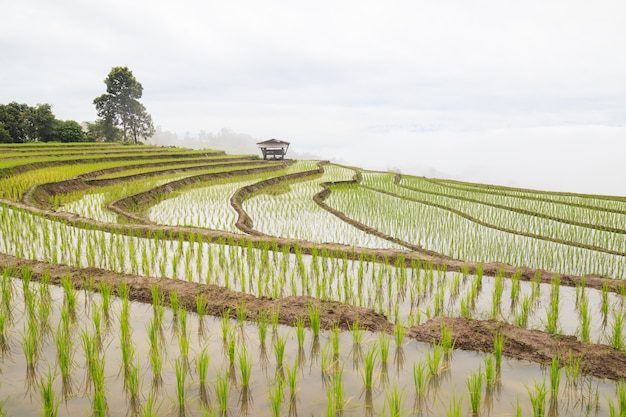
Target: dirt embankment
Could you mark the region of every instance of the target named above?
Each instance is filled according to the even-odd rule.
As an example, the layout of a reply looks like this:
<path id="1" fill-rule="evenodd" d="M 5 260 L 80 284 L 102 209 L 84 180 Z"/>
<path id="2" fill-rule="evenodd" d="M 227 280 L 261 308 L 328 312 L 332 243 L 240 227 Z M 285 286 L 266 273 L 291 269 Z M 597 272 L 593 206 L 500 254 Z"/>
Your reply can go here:
<path id="1" fill-rule="evenodd" d="M 183 167 L 158 170 L 154 170 L 149 172 L 107 179 L 89 179 L 97 176 L 109 174 L 131 169 L 167 166 L 180 163 L 179 161 L 173 162 L 166 162 L 143 164 L 137 164 L 94 171 L 81 175 L 69 180 L 38 185 L 32 187 L 22 196 L 21 201 L 26 204 L 43 209 L 51 209 L 50 201 L 53 196 L 60 194 L 89 189 L 89 188 L 106 186 L 118 184 L 143 178 L 147 178 L 161 175 L 181 173 L 216 168 L 223 168 L 250 165 L 255 158 L 245 158 L 223 158 L 207 160 L 206 164 L 189 167 Z"/>
<path id="2" fill-rule="evenodd" d="M 452 330 L 452 334 L 455 341 L 455 348 L 471 351 L 493 352 L 494 336 L 500 331 L 504 337 L 503 355 L 520 360 L 526 360 L 543 364 L 549 364 L 554 356 L 558 357 L 562 367 L 572 354 L 573 358 L 582 357 L 581 362 L 582 372 L 588 375 L 615 380 L 620 380 L 626 378 L 626 352 L 618 350 L 606 345 L 586 343 L 582 343 L 573 336 L 554 335 L 543 331 L 520 328 L 507 323 L 499 322 L 492 320 L 479 320 L 460 318 L 438 317 L 418 326 L 410 328 L 406 331 L 406 336 L 425 342 L 436 342 L 440 341 L 442 324 Z"/>
<path id="3" fill-rule="evenodd" d="M 189 311 L 196 311 L 196 297 L 202 295 L 206 301 L 206 311 L 208 315 L 221 316 L 226 313 L 235 318 L 237 308 L 244 304 L 247 320 L 257 320 L 262 313 L 273 311 L 278 312 L 279 323 L 295 327 L 297 319 L 302 318 L 309 327 L 309 309 L 313 306 L 319 309 L 321 328 L 328 329 L 335 325 L 344 330 L 348 330 L 358 321 L 359 328 L 374 332 L 393 332 L 394 326 L 382 315 L 370 309 L 307 297 L 290 297 L 275 299 L 247 294 L 212 285 L 198 284 L 180 280 L 155 278 L 120 274 L 100 269 L 83 269 L 61 265 L 53 265 L 41 262 L 22 260 L 6 255 L 0 255 L 0 269 L 10 268 L 13 274 L 19 277 L 23 267 L 31 271 L 31 280 L 41 280 L 45 273 L 50 283 L 59 285 L 62 277 L 69 276 L 76 288 L 85 288 L 97 291 L 102 284 L 110 284 L 115 294 L 121 282 L 125 281 L 129 288 L 129 299 L 146 303 L 152 303 L 152 289 L 156 287 L 164 296 L 165 303 L 169 304 L 170 294 L 176 293 L 179 305 Z M 575 337 L 552 335 L 543 331 L 523 329 L 501 322 L 452 318 L 435 318 L 421 325 L 407 329 L 406 336 L 423 342 L 437 342 L 440 337 L 442 323 L 452 331 L 456 349 L 489 352 L 493 351 L 493 338 L 498 331 L 504 334 L 504 356 L 546 364 L 557 354 L 563 364 L 571 353 L 574 357 L 581 356 L 582 372 L 588 375 L 615 380 L 626 378 L 626 353 L 604 345 L 580 343 Z"/>

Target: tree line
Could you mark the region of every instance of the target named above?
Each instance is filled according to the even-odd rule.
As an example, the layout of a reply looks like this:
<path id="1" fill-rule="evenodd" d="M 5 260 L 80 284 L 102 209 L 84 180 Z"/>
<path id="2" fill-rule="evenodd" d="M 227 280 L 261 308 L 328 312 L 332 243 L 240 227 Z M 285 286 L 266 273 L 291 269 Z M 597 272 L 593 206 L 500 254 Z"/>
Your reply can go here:
<path id="1" fill-rule="evenodd" d="M 38 104 L 34 106 L 16 102 L 0 105 L 0 143 L 52 142 L 50 141 L 68 142 L 104 141 L 113 142 L 118 141 L 138 143 L 152 136 L 155 131 L 151 117 L 143 104 L 139 102 L 144 89 L 127 67 L 113 67 L 105 80 L 106 92 L 93 100 L 99 118 L 94 122 L 79 123 L 73 120 L 59 120 L 54 116 L 51 104 Z"/>
<path id="2" fill-rule="evenodd" d="M 0 143 L 51 142 L 49 141 L 72 142 L 80 142 L 89 140 L 88 136 L 79 123 L 73 120 L 59 120 L 54 115 L 50 104 L 39 104 L 35 106 L 30 106 L 26 104 L 16 102 L 12 102 L 4 105 L 0 103 Z"/>

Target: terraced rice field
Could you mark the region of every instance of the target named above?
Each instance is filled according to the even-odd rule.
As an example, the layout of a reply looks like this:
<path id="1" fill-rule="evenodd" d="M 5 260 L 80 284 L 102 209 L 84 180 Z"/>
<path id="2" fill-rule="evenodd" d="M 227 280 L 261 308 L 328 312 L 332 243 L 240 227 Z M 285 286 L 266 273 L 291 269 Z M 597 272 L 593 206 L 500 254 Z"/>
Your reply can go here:
<path id="1" fill-rule="evenodd" d="M 625 415 L 626 407 L 625 277 L 626 273 L 626 198 L 516 189 L 362 170 L 321 161 L 263 161 L 252 155 L 226 155 L 220 151 L 97 144 L 0 146 L 0 416 L 7 415 L 317 415 L 492 415 Z"/>

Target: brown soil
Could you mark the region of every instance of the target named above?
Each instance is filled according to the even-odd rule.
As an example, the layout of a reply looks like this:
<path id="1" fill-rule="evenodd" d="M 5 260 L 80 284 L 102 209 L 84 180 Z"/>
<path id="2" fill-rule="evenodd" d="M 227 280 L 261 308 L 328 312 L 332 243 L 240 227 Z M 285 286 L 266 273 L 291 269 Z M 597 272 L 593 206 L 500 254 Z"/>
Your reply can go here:
<path id="1" fill-rule="evenodd" d="M 348 330 L 358 321 L 359 328 L 374 332 L 393 332 L 394 327 L 385 316 L 370 309 L 303 296 L 275 299 L 255 296 L 212 285 L 197 284 L 180 280 L 166 279 L 120 274 L 100 269 L 85 269 L 18 259 L 14 257 L 0 254 L 0 269 L 14 268 L 12 274 L 19 277 L 23 268 L 29 268 L 33 280 L 41 280 L 44 275 L 48 277 L 50 283 L 59 285 L 62 276 L 69 276 L 76 288 L 85 288 L 97 291 L 100 285 L 104 283 L 112 285 L 115 294 L 121 281 L 128 283 L 130 300 L 146 303 L 152 303 L 152 288 L 156 287 L 162 292 L 167 305 L 170 293 L 176 293 L 180 306 L 190 311 L 196 311 L 196 298 L 199 294 L 205 297 L 207 314 L 221 316 L 227 312 L 234 318 L 236 308 L 244 304 L 248 320 L 256 320 L 263 312 L 278 311 L 279 323 L 295 327 L 297 319 L 304 318 L 305 325 L 309 325 L 309 307 L 314 306 L 319 309 L 321 326 L 327 330 L 336 324 L 341 330 Z M 439 340 L 442 323 L 451 330 L 457 349 L 489 352 L 493 350 L 493 337 L 496 332 L 502 331 L 505 339 L 503 353 L 507 357 L 547 364 L 556 354 L 564 363 L 571 353 L 575 357 L 582 355 L 582 373 L 616 381 L 626 377 L 626 353 L 604 345 L 580 343 L 575 337 L 552 335 L 542 331 L 525 329 L 499 322 L 456 318 L 435 318 L 421 325 L 407 329 L 406 336 L 424 342 L 435 342 Z"/>
<path id="2" fill-rule="evenodd" d="M 493 352 L 493 345 L 494 335 L 501 331 L 504 336 L 503 354 L 514 359 L 526 360 L 543 364 L 549 364 L 555 355 L 559 358 L 562 367 L 571 355 L 575 358 L 582 356 L 582 372 L 588 375 L 615 380 L 620 380 L 626 378 L 626 352 L 617 350 L 607 345 L 585 343 L 581 342 L 574 336 L 553 335 L 543 331 L 520 328 L 507 323 L 500 322 L 493 320 L 478 320 L 461 318 L 437 317 L 419 326 L 413 327 L 407 330 L 407 336 L 425 342 L 439 342 L 442 324 L 451 329 L 455 343 L 455 348 L 464 350 L 473 351 Z"/>

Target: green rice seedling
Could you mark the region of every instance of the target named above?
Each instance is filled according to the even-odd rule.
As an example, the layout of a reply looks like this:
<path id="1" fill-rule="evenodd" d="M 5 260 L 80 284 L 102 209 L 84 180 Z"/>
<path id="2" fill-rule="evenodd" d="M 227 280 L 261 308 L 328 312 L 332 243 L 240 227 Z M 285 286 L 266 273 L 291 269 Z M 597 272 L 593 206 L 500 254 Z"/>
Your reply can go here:
<path id="1" fill-rule="evenodd" d="M 245 302 L 240 302 L 236 307 L 236 313 L 237 321 L 240 326 L 243 326 L 243 324 L 247 317 L 247 314 Z"/>
<path id="2" fill-rule="evenodd" d="M 504 288 L 502 272 L 499 271 L 496 275 L 494 281 L 494 288 L 492 294 L 492 301 L 491 318 L 496 319 L 498 314 L 501 310 L 501 302 Z"/>
<path id="3" fill-rule="evenodd" d="M 35 367 L 39 356 L 39 339 L 38 324 L 35 319 L 29 318 L 24 330 L 25 334 L 21 343 L 27 366 L 27 376 L 34 376 Z"/>
<path id="4" fill-rule="evenodd" d="M 87 371 L 87 378 L 92 381 L 92 376 L 94 372 L 95 363 L 97 359 L 97 345 L 94 340 L 93 342 L 91 337 L 87 331 L 83 330 L 80 334 L 81 342 L 83 349 L 83 354 L 85 358 Z"/>
<path id="5" fill-rule="evenodd" d="M 325 385 L 327 385 L 329 375 L 329 371 L 333 362 L 331 356 L 329 349 L 326 348 L 322 350 L 321 355 L 320 368 L 322 380 Z"/>
<path id="6" fill-rule="evenodd" d="M 461 317 L 466 318 L 471 318 L 471 309 L 472 297 L 471 293 L 467 293 L 461 300 L 460 305 L 460 311 Z"/>
<path id="7" fill-rule="evenodd" d="M 182 310 L 179 315 L 180 328 L 179 337 L 179 346 L 181 358 L 188 364 L 189 350 L 189 339 L 187 329 L 187 316 L 186 311 Z"/>
<path id="8" fill-rule="evenodd" d="M 91 316 L 94 329 L 94 335 L 98 343 L 99 350 L 102 346 L 102 330 L 101 326 L 102 322 L 102 315 L 101 310 L 99 305 L 95 305 L 92 309 Z"/>
<path id="9" fill-rule="evenodd" d="M 363 377 L 364 386 L 366 390 L 371 390 L 373 386 L 373 373 L 375 365 L 375 361 L 378 354 L 378 348 L 376 344 L 374 344 L 369 351 L 365 354 L 365 358 L 362 379 Z"/>
<path id="10" fill-rule="evenodd" d="M 180 307 L 177 292 L 173 291 L 170 291 L 169 296 L 170 305 L 175 323 L 177 322 L 178 318 L 178 314 L 180 310 Z"/>
<path id="11" fill-rule="evenodd" d="M 215 378 L 214 388 L 215 390 L 215 396 L 219 410 L 222 415 L 225 415 L 228 410 L 229 394 L 228 390 L 229 390 L 228 371 L 224 373 L 218 373 Z"/>
<path id="12" fill-rule="evenodd" d="M 48 287 L 48 284 L 40 284 L 39 289 L 38 319 L 42 336 L 46 334 L 50 329 L 50 324 L 49 322 L 52 311 L 52 303 Z"/>
<path id="13" fill-rule="evenodd" d="M 533 415 L 533 417 L 544 417 L 546 410 L 546 395 L 547 393 L 545 381 L 541 383 L 534 382 L 536 383 L 531 387 L 526 387 L 530 398 Z"/>
<path id="14" fill-rule="evenodd" d="M 496 382 L 496 371 L 494 357 L 492 354 L 489 354 L 484 356 L 483 360 L 485 381 L 487 388 L 491 388 L 495 386 Z"/>
<path id="15" fill-rule="evenodd" d="M 65 302 L 67 304 L 69 312 L 70 312 L 73 319 L 75 317 L 77 300 L 77 292 L 75 288 L 69 275 L 65 275 L 61 277 L 61 283 L 64 290 Z"/>
<path id="16" fill-rule="evenodd" d="M 462 398 L 457 399 L 455 394 L 453 393 L 448 404 L 448 408 L 446 412 L 446 417 L 461 417 L 462 415 Z"/>
<path id="17" fill-rule="evenodd" d="M 176 395 L 179 412 L 179 415 L 184 415 L 187 401 L 186 394 L 186 381 L 187 367 L 185 362 L 183 358 L 179 358 L 175 363 L 176 387 Z"/>
<path id="18" fill-rule="evenodd" d="M 558 333 L 558 324 L 559 308 L 559 304 L 558 300 L 553 299 L 547 311 L 547 320 L 545 328 L 546 331 L 551 334 L 555 334 Z"/>
<path id="19" fill-rule="evenodd" d="M 112 293 L 112 284 L 102 282 L 98 285 L 100 294 L 102 299 L 102 312 L 105 318 L 109 319 L 110 313 L 110 305 Z"/>
<path id="20" fill-rule="evenodd" d="M 50 368 L 47 373 L 44 375 L 43 379 L 40 383 L 40 391 L 42 404 L 40 413 L 42 417 L 56 417 L 58 413 L 59 401 L 55 393 L 54 388 L 54 380 L 55 378 Z"/>
<path id="21" fill-rule="evenodd" d="M 523 410 L 518 397 L 516 401 L 515 412 L 515 417 L 523 417 Z"/>
<path id="22" fill-rule="evenodd" d="M 444 321 L 441 321 L 440 330 L 440 339 L 439 344 L 443 350 L 444 354 L 446 355 L 450 354 L 453 349 L 454 349 L 455 341 L 453 338 L 452 328 L 445 325 Z"/>
<path id="23" fill-rule="evenodd" d="M 327 396 L 326 405 L 326 417 L 336 417 L 338 413 L 334 398 L 334 394 L 332 389 L 330 385 L 327 385 L 326 390 L 326 398 Z"/>
<path id="24" fill-rule="evenodd" d="M 231 331 L 230 314 L 230 309 L 226 309 L 223 313 L 221 319 L 222 340 L 223 340 L 225 347 L 227 342 Z"/>
<path id="25" fill-rule="evenodd" d="M 583 354 L 577 355 L 575 357 L 570 349 L 568 359 L 564 366 L 567 380 L 568 384 L 573 386 L 577 386 L 577 382 L 581 372 L 582 368 L 582 362 Z"/>
<path id="26" fill-rule="evenodd" d="M 393 389 L 387 390 L 386 394 L 385 403 L 389 411 L 389 417 L 401 417 L 405 413 L 404 404 L 405 394 L 401 391 L 399 391 L 397 385 L 394 385 Z"/>
<path id="27" fill-rule="evenodd" d="M 530 314 L 530 310 L 532 302 L 532 296 L 525 295 L 522 301 L 518 315 L 514 318 L 514 324 L 519 327 L 526 328 L 528 325 L 528 319 Z"/>
<path id="28" fill-rule="evenodd" d="M 57 361 L 61 374 L 64 388 L 64 398 L 66 398 L 72 394 L 71 383 L 71 379 L 73 364 L 73 348 L 72 333 L 68 327 L 64 327 L 62 323 L 60 323 L 55 334 L 54 338 L 57 351 Z"/>
<path id="29" fill-rule="evenodd" d="M 335 411 L 340 413 L 344 410 L 345 404 L 345 394 L 343 378 L 343 365 L 338 365 L 334 374 L 331 385 L 333 393 L 333 402 L 335 407 Z"/>
<path id="30" fill-rule="evenodd" d="M 276 369 L 278 370 L 283 368 L 283 363 L 285 350 L 287 339 L 285 336 L 280 336 L 275 339 L 274 345 L 274 349 L 276 364 Z"/>
<path id="31" fill-rule="evenodd" d="M 626 383 L 623 381 L 619 381 L 616 385 L 616 397 L 615 395 L 616 402 L 611 399 L 608 400 L 609 409 L 609 413 L 610 417 L 621 417 L 626 416 Z"/>
<path id="32" fill-rule="evenodd" d="M 120 312 L 119 324 L 120 332 L 120 348 L 122 355 L 125 383 L 131 368 L 135 352 L 132 339 L 132 329 L 130 325 L 130 310 L 128 302 L 128 299 L 122 299 L 122 308 Z"/>
<path id="33" fill-rule="evenodd" d="M 238 354 L 238 358 L 239 366 L 241 381 L 241 386 L 244 390 L 249 388 L 250 379 L 252 371 L 252 362 L 250 357 L 247 351 L 245 344 L 242 344 Z"/>
<path id="34" fill-rule="evenodd" d="M 141 380 L 140 375 L 140 365 L 138 361 L 131 366 L 127 383 L 127 387 L 128 393 L 130 400 L 131 409 L 136 413 L 138 413 L 140 408 L 139 394 L 140 390 L 140 384 Z"/>
<path id="35" fill-rule="evenodd" d="M 198 356 L 196 363 L 197 363 L 197 371 L 200 385 L 205 385 L 207 382 L 208 368 L 210 360 L 210 356 L 207 348 L 205 346 L 202 350 Z"/>
<path id="36" fill-rule="evenodd" d="M 298 376 L 298 372 L 299 366 L 298 361 L 294 361 L 291 367 L 286 367 L 286 381 L 290 391 L 290 399 L 295 401 L 297 390 Z"/>
<path id="37" fill-rule="evenodd" d="M 164 306 L 165 301 L 164 299 L 164 295 L 163 293 L 158 286 L 154 285 L 152 286 L 151 287 L 151 294 L 153 307 L 160 306 Z"/>
<path id="38" fill-rule="evenodd" d="M 235 329 L 231 329 L 227 337 L 226 344 L 226 350 L 229 361 L 229 365 L 231 370 L 233 370 L 235 366 L 235 362 L 237 349 L 237 342 L 236 331 Z"/>
<path id="39" fill-rule="evenodd" d="M 284 389 L 285 383 L 283 378 L 277 377 L 270 389 L 269 394 L 269 405 L 270 415 L 273 417 L 279 417 L 282 415 L 281 412 L 284 393 Z"/>
<path id="40" fill-rule="evenodd" d="M 550 373 L 551 392 L 552 398 L 557 398 L 560 385 L 561 378 L 560 365 L 560 360 L 558 355 L 554 355 L 551 360 Z"/>
<path id="41" fill-rule="evenodd" d="M 531 279 L 531 298 L 536 301 L 539 297 L 541 293 L 541 273 L 538 269 L 535 273 Z"/>
<path id="42" fill-rule="evenodd" d="M 5 353 L 9 350 L 9 346 L 7 342 L 7 330 L 8 320 L 7 313 L 4 308 L 0 308 L 0 357 L 3 357 Z"/>
<path id="43" fill-rule="evenodd" d="M 269 316 L 267 312 L 262 310 L 259 314 L 257 321 L 257 324 L 259 336 L 261 346 L 265 346 L 265 343 L 267 334 L 267 330 L 269 323 Z"/>
<path id="44" fill-rule="evenodd" d="M 504 344 L 504 335 L 501 329 L 494 334 L 494 355 L 495 359 L 496 369 L 497 370 L 501 369 L 502 359 Z"/>
<path id="45" fill-rule="evenodd" d="M 624 350 L 625 344 L 623 334 L 624 313 L 620 311 L 615 311 L 613 317 L 612 329 L 610 341 L 610 346 L 618 350 Z"/>
<path id="46" fill-rule="evenodd" d="M 586 343 L 590 343 L 590 337 L 591 315 L 589 309 L 589 302 L 587 297 L 582 297 L 578 304 L 580 319 L 580 328 L 579 332 L 581 340 Z"/>
<path id="47" fill-rule="evenodd" d="M 26 281 L 22 281 L 23 287 L 22 291 L 23 293 L 25 309 L 25 314 L 28 320 L 37 321 L 37 317 L 36 313 L 37 307 L 37 300 L 35 292 L 30 288 L 30 284 Z"/>
<path id="48" fill-rule="evenodd" d="M 353 344 L 357 346 L 360 346 L 362 342 L 364 334 L 363 330 L 359 328 L 358 319 L 351 325 L 353 326 L 349 326 L 352 336 L 353 340 Z"/>
<path id="49" fill-rule="evenodd" d="M 378 341 L 381 359 L 382 364 L 387 364 L 389 355 L 390 339 L 389 335 L 385 333 L 381 333 L 380 332 Z"/>
<path id="50" fill-rule="evenodd" d="M 332 349 L 333 356 L 334 358 L 338 358 L 339 352 L 339 344 L 340 346 L 339 339 L 339 329 L 337 324 L 335 323 L 332 327 L 330 331 L 330 342 Z"/>
<path id="51" fill-rule="evenodd" d="M 399 347 L 403 345 L 404 336 L 406 331 L 405 327 L 399 322 L 396 322 L 395 326 L 394 327 L 394 338 L 396 346 Z"/>
<path id="52" fill-rule="evenodd" d="M 444 354 L 443 348 L 438 344 L 434 344 L 428 353 L 427 358 L 427 362 L 429 371 L 431 376 L 435 376 L 439 375 L 441 364 L 442 359 Z"/>
<path id="53" fill-rule="evenodd" d="M 583 298 L 586 298 L 586 292 L 585 294 L 586 284 L 586 280 L 584 277 L 578 282 L 576 282 L 576 295 L 575 302 L 577 307 L 579 303 Z"/>
<path id="54" fill-rule="evenodd" d="M 309 318 L 314 338 L 319 338 L 320 329 L 321 325 L 320 316 L 320 311 L 318 307 L 310 303 L 308 308 L 309 314 Z"/>
<path id="55" fill-rule="evenodd" d="M 304 319 L 303 317 L 299 317 L 296 321 L 296 336 L 298 344 L 298 349 L 302 351 L 304 343 L 305 336 Z"/>
<path id="56" fill-rule="evenodd" d="M 99 417 L 103 417 L 108 415 L 108 404 L 106 398 L 105 366 L 105 356 L 98 357 L 97 350 L 97 343 L 94 338 L 90 338 L 87 334 L 87 338 L 90 339 L 87 343 L 91 345 L 88 349 L 93 352 L 92 360 L 88 364 L 88 366 L 91 370 L 91 378 L 93 386 L 92 411 L 93 415 Z"/>
<path id="57" fill-rule="evenodd" d="M 608 283 L 604 283 L 601 289 L 601 303 L 600 307 L 603 318 L 603 323 L 606 324 L 608 318 L 609 304 L 609 288 Z"/>
<path id="58" fill-rule="evenodd" d="M 123 279 L 119 281 L 118 288 L 118 296 L 123 300 L 127 300 L 129 299 L 130 289 L 128 283 Z"/>
<path id="59" fill-rule="evenodd" d="M 466 380 L 466 385 L 468 390 L 470 406 L 472 411 L 472 415 L 477 416 L 479 411 L 480 405 L 482 401 L 482 392 L 483 387 L 484 375 L 481 368 L 476 372 L 472 372 Z"/>
<path id="60" fill-rule="evenodd" d="M 273 335 L 276 335 L 277 333 L 280 315 L 280 312 L 278 306 L 270 311 L 270 321 L 272 328 Z"/>
<path id="61" fill-rule="evenodd" d="M 159 407 L 155 403 L 155 395 L 153 390 L 148 392 L 148 396 L 145 403 L 141 405 L 141 417 L 154 417 L 158 415 L 158 411 Z"/>
<path id="62" fill-rule="evenodd" d="M 208 302 L 206 295 L 205 295 L 201 293 L 197 294 L 195 299 L 196 305 L 196 310 L 200 319 L 201 319 L 206 315 L 207 311 L 207 300 Z"/>
<path id="63" fill-rule="evenodd" d="M 429 366 L 424 360 L 420 360 L 418 363 L 414 363 L 413 370 L 413 380 L 416 396 L 419 402 L 423 399 L 426 394 L 429 378 L 430 380 Z"/>
<path id="64" fill-rule="evenodd" d="M 163 357 L 162 356 L 161 351 L 157 346 L 153 347 L 151 346 L 149 353 L 149 358 L 152 371 L 153 379 L 153 384 L 155 387 L 159 387 L 162 380 Z"/>
<path id="65" fill-rule="evenodd" d="M 550 306 L 548 309 L 547 318 L 546 331 L 552 334 L 556 334 L 558 331 L 558 322 L 560 299 L 559 301 L 560 285 L 560 278 L 557 274 L 551 281 L 551 299 Z"/>
<path id="66" fill-rule="evenodd" d="M 511 290 L 510 294 L 511 304 L 513 306 L 517 305 L 521 291 L 521 275 L 522 275 L 521 271 L 516 271 L 511 278 Z"/>

